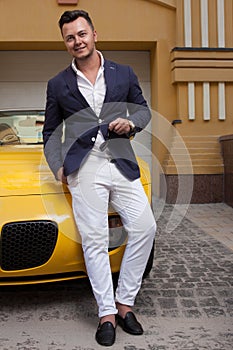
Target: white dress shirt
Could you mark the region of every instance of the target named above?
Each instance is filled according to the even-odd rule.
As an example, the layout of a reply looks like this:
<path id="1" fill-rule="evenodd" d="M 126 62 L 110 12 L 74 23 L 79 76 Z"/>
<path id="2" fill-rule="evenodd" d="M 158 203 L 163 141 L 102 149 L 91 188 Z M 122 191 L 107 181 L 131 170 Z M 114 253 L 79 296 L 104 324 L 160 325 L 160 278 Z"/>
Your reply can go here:
<path id="1" fill-rule="evenodd" d="M 82 72 L 77 68 L 75 62 L 74 58 L 72 62 L 72 67 L 75 72 L 77 76 L 77 84 L 80 91 L 90 106 L 98 117 L 99 117 L 103 104 L 106 92 L 106 87 L 104 75 L 104 58 L 101 52 L 97 51 L 99 55 L 101 60 L 101 64 L 97 74 L 96 80 L 93 85 Z M 103 137 L 102 133 L 99 129 L 94 145 L 93 150 L 99 150 L 100 145 L 105 141 Z M 100 119 L 97 120 L 101 123 L 103 121 Z"/>

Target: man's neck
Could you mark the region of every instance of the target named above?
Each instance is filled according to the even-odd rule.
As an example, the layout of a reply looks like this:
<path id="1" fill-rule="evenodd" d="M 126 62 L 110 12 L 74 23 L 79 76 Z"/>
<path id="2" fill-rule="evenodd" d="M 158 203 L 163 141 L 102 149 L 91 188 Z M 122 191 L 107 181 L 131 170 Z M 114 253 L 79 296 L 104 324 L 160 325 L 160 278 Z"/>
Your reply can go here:
<path id="1" fill-rule="evenodd" d="M 88 58 L 77 60 L 76 58 L 75 61 L 76 67 L 84 74 L 87 72 L 94 71 L 98 70 L 101 64 L 101 59 L 97 51 L 95 50 L 94 50 L 91 56 L 87 57 Z"/>
<path id="2" fill-rule="evenodd" d="M 95 50 L 91 56 L 85 59 L 76 61 L 75 60 L 76 66 L 86 77 L 94 86 L 97 76 L 101 63 L 101 58 L 96 50 Z"/>

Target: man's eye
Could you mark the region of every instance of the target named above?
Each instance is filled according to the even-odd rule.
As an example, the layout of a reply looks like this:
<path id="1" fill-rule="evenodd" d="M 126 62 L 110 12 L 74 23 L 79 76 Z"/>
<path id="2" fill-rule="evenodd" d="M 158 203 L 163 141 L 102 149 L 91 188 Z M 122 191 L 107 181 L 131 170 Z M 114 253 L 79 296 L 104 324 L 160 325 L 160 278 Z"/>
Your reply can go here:
<path id="1" fill-rule="evenodd" d="M 74 38 L 71 36 L 72 37 L 67 37 L 66 41 L 69 42 L 73 41 Z"/>

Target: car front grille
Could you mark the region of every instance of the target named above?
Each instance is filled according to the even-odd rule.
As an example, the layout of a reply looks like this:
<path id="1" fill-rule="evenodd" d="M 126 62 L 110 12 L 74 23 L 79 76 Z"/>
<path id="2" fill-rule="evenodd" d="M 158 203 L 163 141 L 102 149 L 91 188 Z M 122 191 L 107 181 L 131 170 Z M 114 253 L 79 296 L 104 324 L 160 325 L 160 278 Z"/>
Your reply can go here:
<path id="1" fill-rule="evenodd" d="M 2 269 L 7 271 L 27 269 L 39 266 L 45 264 L 50 258 L 54 250 L 57 241 L 58 233 L 58 228 L 56 222 L 45 220 L 38 221 L 27 221 L 8 223 L 2 227 L 1 238 L 0 265 Z"/>

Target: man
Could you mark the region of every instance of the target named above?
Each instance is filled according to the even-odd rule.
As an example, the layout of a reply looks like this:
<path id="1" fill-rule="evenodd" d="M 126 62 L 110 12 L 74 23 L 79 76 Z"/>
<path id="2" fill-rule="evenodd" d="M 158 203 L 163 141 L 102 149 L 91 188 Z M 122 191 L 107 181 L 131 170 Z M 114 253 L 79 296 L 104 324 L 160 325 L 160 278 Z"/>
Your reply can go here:
<path id="1" fill-rule="evenodd" d="M 144 128 L 150 120 L 151 116 L 137 79 L 131 68 L 105 60 L 100 52 L 96 50 L 97 33 L 87 12 L 80 10 L 64 12 L 60 19 L 59 24 L 66 48 L 73 58 L 71 65 L 48 82 L 45 121 L 43 132 L 46 159 L 57 180 L 67 184 L 72 196 L 73 212 L 81 237 L 86 267 L 99 310 L 99 323 L 96 334 L 96 339 L 99 344 L 109 346 L 115 342 L 116 314 L 118 323 L 126 332 L 137 335 L 143 334 L 143 329 L 132 311 L 135 299 L 141 285 L 142 277 L 153 243 L 156 227 L 153 214 L 140 181 L 140 174 L 138 165 L 130 143 L 130 137 Z M 108 253 L 108 210 L 109 202 L 119 214 L 128 233 L 128 240 L 121 266 L 118 284 L 114 299 L 114 292 Z M 65 123 L 65 137 L 62 143 L 63 125 Z"/>

